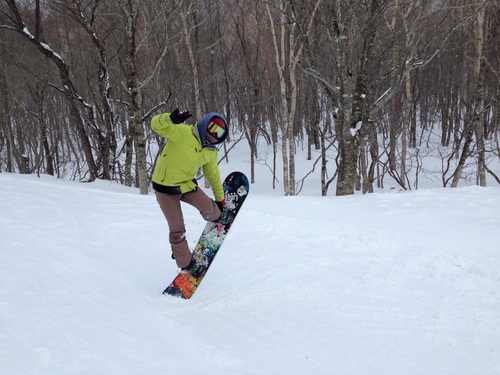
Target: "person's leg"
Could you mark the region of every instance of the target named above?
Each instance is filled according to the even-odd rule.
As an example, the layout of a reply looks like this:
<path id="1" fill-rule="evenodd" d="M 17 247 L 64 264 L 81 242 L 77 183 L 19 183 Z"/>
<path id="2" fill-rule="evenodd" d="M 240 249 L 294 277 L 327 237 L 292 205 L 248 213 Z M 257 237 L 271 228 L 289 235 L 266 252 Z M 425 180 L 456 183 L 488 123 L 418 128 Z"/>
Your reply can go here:
<path id="1" fill-rule="evenodd" d="M 191 259 L 191 255 L 185 235 L 185 226 L 180 201 L 182 198 L 182 194 L 175 195 L 156 192 L 156 197 L 159 205 L 168 223 L 169 229 L 169 241 L 171 245 L 172 252 L 178 267 L 183 268 L 188 266 Z"/>
<path id="2" fill-rule="evenodd" d="M 186 203 L 190 204 L 198 210 L 203 218 L 207 221 L 216 221 L 220 218 L 221 214 L 220 210 L 213 200 L 209 197 L 198 187 L 195 191 L 184 194 L 181 200 Z"/>

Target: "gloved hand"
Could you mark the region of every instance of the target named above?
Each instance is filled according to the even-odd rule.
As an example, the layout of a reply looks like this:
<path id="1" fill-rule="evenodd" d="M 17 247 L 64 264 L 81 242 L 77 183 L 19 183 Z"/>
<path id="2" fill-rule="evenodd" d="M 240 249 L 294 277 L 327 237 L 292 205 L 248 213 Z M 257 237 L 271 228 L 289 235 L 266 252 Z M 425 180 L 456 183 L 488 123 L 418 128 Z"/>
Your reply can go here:
<path id="1" fill-rule="evenodd" d="M 234 219 L 235 215 L 234 212 L 228 209 L 224 209 L 225 204 L 225 200 L 223 200 L 219 202 L 215 202 L 221 211 L 221 215 L 217 221 L 219 223 L 226 225 L 227 228 L 229 228 L 228 225 L 230 225 Z"/>
<path id="2" fill-rule="evenodd" d="M 171 121 L 175 124 L 179 124 L 183 122 L 192 116 L 192 115 L 189 111 L 185 110 L 182 110 L 178 108 L 176 108 L 170 115 L 170 117 Z"/>
<path id="3" fill-rule="evenodd" d="M 225 204 L 225 200 L 223 198 L 223 200 L 219 202 L 215 202 L 218 207 L 222 213 L 223 209 L 223 208 Z"/>

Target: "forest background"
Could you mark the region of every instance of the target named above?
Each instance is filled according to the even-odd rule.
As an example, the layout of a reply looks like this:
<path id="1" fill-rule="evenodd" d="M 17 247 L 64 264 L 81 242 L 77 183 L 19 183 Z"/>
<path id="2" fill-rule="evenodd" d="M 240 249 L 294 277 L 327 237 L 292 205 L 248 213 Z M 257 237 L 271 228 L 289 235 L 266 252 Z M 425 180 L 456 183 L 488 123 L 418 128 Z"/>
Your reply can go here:
<path id="1" fill-rule="evenodd" d="M 0 4 L 0 172 L 35 173 L 88 181 L 99 179 L 116 180 L 125 185 L 139 187 L 141 194 L 147 194 L 154 164 L 165 141 L 149 130 L 152 115 L 179 107 L 188 108 L 197 119 L 214 110 L 226 114 L 232 126 L 231 141 L 224 145 L 220 155 L 227 158 L 237 142 L 248 142 L 251 181 L 256 179 L 254 167 L 262 145 L 272 150 L 273 188 L 279 179 L 285 195 L 297 195 L 299 183 L 294 170 L 297 149 L 305 150 L 313 168 L 319 170 L 323 196 L 334 182 L 336 195 L 371 192 L 384 186 L 384 178 L 393 180 L 403 189 L 416 188 L 425 155 L 438 155 L 440 185 L 455 187 L 464 179 L 485 187 L 487 179 L 500 184 L 498 164 L 500 159 L 499 133 L 500 61 L 500 2 L 493 0 L 314 0 L 308 1 L 286 0 L 148 0 L 2 0 Z"/>

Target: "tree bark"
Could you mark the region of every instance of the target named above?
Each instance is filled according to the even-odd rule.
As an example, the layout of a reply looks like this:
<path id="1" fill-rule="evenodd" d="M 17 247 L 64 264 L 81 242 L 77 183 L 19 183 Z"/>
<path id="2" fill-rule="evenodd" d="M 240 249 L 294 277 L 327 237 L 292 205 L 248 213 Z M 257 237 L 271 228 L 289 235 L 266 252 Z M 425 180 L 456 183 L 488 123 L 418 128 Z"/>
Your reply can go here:
<path id="1" fill-rule="evenodd" d="M 478 150 L 478 184 L 481 186 L 486 186 L 484 139 L 485 107 L 485 90 L 484 86 L 485 80 L 485 67 L 483 51 L 484 47 L 484 39 L 485 1 L 481 0 L 476 3 L 481 6 L 477 14 L 474 26 L 475 32 L 475 48 L 474 75 L 476 84 L 473 97 L 468 123 L 466 123 L 465 136 L 465 140 L 458 164 L 453 176 L 451 187 L 457 187 L 466 163 L 467 158 L 470 156 L 470 146 L 473 140 L 473 136 L 475 133 Z"/>
<path id="2" fill-rule="evenodd" d="M 148 180 L 146 156 L 146 142 L 144 132 L 142 113 L 142 97 L 141 88 L 139 84 L 136 62 L 136 55 L 137 51 L 136 44 L 136 25 L 138 14 L 138 6 L 136 0 L 121 0 L 123 7 L 125 16 L 127 53 L 126 59 L 127 77 L 127 89 L 129 96 L 130 102 L 128 107 L 131 132 L 135 148 L 136 162 L 136 178 L 138 181 L 140 194 L 147 195 L 149 182 Z"/>

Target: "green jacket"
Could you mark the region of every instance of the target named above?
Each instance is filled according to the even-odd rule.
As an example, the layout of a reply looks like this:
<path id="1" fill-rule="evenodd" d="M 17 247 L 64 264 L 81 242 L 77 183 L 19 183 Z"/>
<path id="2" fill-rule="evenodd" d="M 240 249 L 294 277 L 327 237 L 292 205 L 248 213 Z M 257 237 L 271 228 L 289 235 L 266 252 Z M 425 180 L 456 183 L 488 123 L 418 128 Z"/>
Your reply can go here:
<path id="1" fill-rule="evenodd" d="M 217 148 L 202 147 L 201 141 L 195 129 L 196 125 L 176 124 L 172 123 L 170 117 L 170 113 L 165 113 L 154 116 L 151 122 L 151 129 L 163 137 L 167 138 L 167 142 L 156 164 L 152 177 L 152 181 L 158 184 L 166 186 L 180 186 L 181 192 L 185 193 L 194 189 L 196 185 L 193 181 L 200 167 L 203 167 L 203 172 L 210 184 L 216 201 L 221 201 L 225 198 L 218 166 Z"/>

